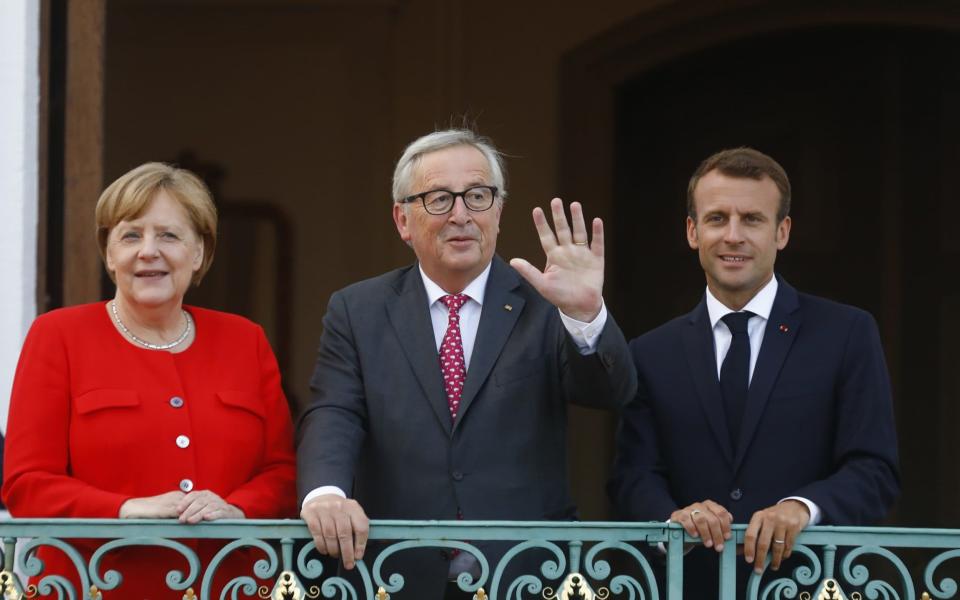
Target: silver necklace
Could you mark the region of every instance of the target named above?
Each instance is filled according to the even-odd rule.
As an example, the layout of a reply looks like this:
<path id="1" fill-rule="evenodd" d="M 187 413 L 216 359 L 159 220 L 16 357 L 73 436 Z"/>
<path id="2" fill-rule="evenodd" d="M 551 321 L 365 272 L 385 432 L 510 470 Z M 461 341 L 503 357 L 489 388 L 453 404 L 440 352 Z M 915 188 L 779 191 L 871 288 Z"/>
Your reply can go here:
<path id="1" fill-rule="evenodd" d="M 137 344 L 152 350 L 168 350 L 174 348 L 184 342 L 190 334 L 192 327 L 192 319 L 187 311 L 182 310 L 186 322 L 184 330 L 176 340 L 165 344 L 155 344 L 142 339 L 137 336 L 124 325 L 120 318 L 115 301 L 111 301 L 110 305 L 112 314 L 117 325 L 127 337 Z"/>

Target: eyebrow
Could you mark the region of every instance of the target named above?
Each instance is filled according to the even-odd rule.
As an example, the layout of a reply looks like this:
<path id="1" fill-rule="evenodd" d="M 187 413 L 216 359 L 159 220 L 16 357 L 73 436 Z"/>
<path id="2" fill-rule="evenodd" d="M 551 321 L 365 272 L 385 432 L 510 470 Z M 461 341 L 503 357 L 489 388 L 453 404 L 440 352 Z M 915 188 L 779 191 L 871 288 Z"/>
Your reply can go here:
<path id="1" fill-rule="evenodd" d="M 434 187 L 430 187 L 428 191 L 435 191 L 440 190 L 451 191 L 466 191 L 475 187 L 482 186 L 488 187 L 492 187 L 492 184 L 485 182 L 481 180 L 474 180 L 463 185 L 462 190 L 457 190 L 453 189 L 454 186 L 449 185 L 445 185 Z"/>
<path id="2" fill-rule="evenodd" d="M 126 228 L 127 229 L 144 229 L 145 225 L 137 219 L 133 221 L 121 221 L 114 226 L 114 229 Z M 155 229 L 168 230 L 178 230 L 180 226 L 168 223 L 163 223 L 156 225 Z"/>

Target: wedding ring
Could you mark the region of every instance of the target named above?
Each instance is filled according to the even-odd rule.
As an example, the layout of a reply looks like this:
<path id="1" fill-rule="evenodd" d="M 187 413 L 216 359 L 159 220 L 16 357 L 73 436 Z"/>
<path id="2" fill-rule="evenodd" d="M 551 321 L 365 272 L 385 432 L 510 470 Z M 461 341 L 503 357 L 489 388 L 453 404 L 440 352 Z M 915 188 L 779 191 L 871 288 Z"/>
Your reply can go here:
<path id="1" fill-rule="evenodd" d="M 586 246 L 587 244 L 586 240 L 582 242 L 572 242 L 576 245 L 581 246 Z"/>
<path id="2" fill-rule="evenodd" d="M 693 509 L 690 514 L 691 518 L 692 518 L 703 511 L 699 509 Z"/>
<path id="3" fill-rule="evenodd" d="M 785 542 L 785 540 L 781 540 L 775 539 L 773 541 L 774 544 L 784 544 Z"/>

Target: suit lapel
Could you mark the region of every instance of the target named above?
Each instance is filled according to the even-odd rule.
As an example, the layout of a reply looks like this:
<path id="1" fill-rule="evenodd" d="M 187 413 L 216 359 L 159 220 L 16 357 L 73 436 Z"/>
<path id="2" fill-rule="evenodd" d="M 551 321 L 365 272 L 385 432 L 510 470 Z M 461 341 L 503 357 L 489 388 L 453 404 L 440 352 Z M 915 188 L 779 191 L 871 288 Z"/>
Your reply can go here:
<path id="1" fill-rule="evenodd" d="M 486 289 L 480 318 L 457 419 L 454 428 L 462 421 L 480 389 L 486 381 L 525 305 L 525 300 L 513 291 L 520 285 L 519 275 L 495 255 L 492 265 Z M 511 306 L 510 310 L 506 309 L 507 305 Z"/>
<path id="2" fill-rule="evenodd" d="M 797 291 L 780 278 L 778 290 L 766 327 L 748 392 L 737 453 L 734 463 L 734 472 L 739 468 L 744 458 L 787 355 L 795 339 L 802 321 Z"/>
<path id="3" fill-rule="evenodd" d="M 388 316 L 407 359 L 430 405 L 434 411 L 441 425 L 449 435 L 452 430 L 450 414 L 445 394 L 443 379 L 438 360 L 438 355 L 428 305 L 428 301 L 418 267 L 414 266 L 399 278 L 395 286 L 397 297 L 387 305 Z"/>
<path id="4" fill-rule="evenodd" d="M 685 354 L 692 373 L 692 378 L 708 422 L 725 459 L 733 464 L 733 450 L 730 443 L 730 436 L 723 407 L 723 402 L 717 374 L 716 357 L 713 334 L 705 301 L 701 302 L 688 316 L 682 335 Z"/>

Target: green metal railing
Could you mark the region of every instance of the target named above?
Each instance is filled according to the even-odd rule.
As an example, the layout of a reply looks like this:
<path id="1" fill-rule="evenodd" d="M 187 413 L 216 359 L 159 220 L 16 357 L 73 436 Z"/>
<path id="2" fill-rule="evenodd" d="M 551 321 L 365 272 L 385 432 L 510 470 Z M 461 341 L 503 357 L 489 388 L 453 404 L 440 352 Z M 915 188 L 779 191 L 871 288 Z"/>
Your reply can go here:
<path id="1" fill-rule="evenodd" d="M 182 555 L 182 567 L 166 573 L 166 585 L 187 600 L 196 598 L 298 600 L 311 598 L 384 600 L 403 589 L 404 575 L 383 568 L 386 559 L 414 548 L 455 549 L 475 557 L 478 577 L 461 573 L 457 585 L 478 600 L 558 600 L 657 599 L 678 600 L 684 597 L 685 544 L 692 541 L 679 526 L 659 523 L 551 522 L 374 521 L 370 538 L 386 544 L 371 564 L 357 563 L 358 586 L 325 567 L 309 541 L 311 537 L 301 521 L 225 521 L 187 526 L 163 520 L 105 520 L 17 519 L 0 522 L 4 567 L 0 575 L 0 599 L 15 600 L 46 594 L 51 598 L 94 599 L 119 585 L 124 574 L 101 568 L 104 557 L 131 547 L 163 547 Z M 960 555 L 960 530 L 833 527 L 814 527 L 802 532 L 794 549 L 793 569 L 752 575 L 738 587 L 737 550 L 742 544 L 745 526 L 734 526 L 734 543 L 726 544 L 719 560 L 719 598 L 732 599 L 743 593 L 748 599 L 881 599 L 956 598 Z M 233 579 L 221 589 L 211 590 L 210 582 L 225 559 L 242 548 L 253 548 L 258 558 L 250 574 Z M 45 573 L 36 552 L 45 545 L 61 549 L 74 565 L 81 590 L 61 575 Z M 505 568 L 518 557 L 535 549 L 548 554 L 536 571 L 505 580 Z M 187 540 L 223 540 L 223 546 L 209 562 L 203 565 Z M 493 540 L 510 541 L 509 550 L 491 563 L 475 543 Z M 72 539 L 104 541 L 87 557 L 70 543 Z M 654 575 L 665 552 L 665 589 L 661 589 Z"/>

